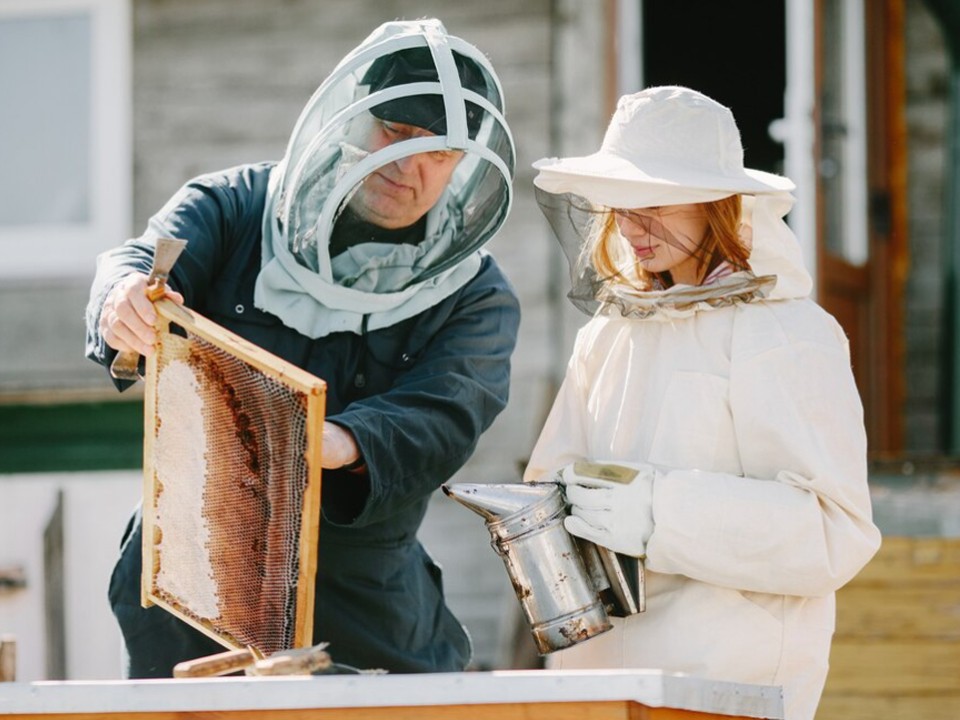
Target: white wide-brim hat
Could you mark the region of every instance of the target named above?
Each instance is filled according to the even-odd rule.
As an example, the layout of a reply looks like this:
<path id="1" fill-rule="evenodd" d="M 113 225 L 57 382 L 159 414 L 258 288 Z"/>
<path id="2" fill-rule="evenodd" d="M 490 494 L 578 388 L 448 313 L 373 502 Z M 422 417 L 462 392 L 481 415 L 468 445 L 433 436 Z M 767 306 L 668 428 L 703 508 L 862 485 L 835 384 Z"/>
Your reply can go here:
<path id="1" fill-rule="evenodd" d="M 794 182 L 785 177 L 744 167 L 741 138 L 731 111 L 705 95 L 684 87 L 664 86 L 650 88 L 620 99 L 599 151 L 588 156 L 540 159 L 532 166 L 539 171 L 533 182 L 539 189 L 555 194 L 570 193 L 581 196 L 597 205 L 615 208 L 633 208 L 714 201 L 735 194 L 760 194 L 789 192 L 795 188 Z"/>

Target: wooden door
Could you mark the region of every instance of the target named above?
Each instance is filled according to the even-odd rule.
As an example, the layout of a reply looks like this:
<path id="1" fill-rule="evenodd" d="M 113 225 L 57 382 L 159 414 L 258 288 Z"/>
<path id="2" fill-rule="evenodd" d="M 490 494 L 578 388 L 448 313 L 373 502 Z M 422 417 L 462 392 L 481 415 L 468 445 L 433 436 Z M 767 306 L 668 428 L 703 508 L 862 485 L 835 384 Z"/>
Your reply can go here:
<path id="1" fill-rule="evenodd" d="M 871 456 L 878 459 L 902 451 L 902 415 L 903 381 L 901 301 L 906 272 L 905 153 L 903 112 L 902 23 L 902 0 L 817 0 L 815 8 L 816 40 L 815 44 L 817 160 L 818 300 L 838 320 L 849 337 L 854 371 L 864 405 Z"/>

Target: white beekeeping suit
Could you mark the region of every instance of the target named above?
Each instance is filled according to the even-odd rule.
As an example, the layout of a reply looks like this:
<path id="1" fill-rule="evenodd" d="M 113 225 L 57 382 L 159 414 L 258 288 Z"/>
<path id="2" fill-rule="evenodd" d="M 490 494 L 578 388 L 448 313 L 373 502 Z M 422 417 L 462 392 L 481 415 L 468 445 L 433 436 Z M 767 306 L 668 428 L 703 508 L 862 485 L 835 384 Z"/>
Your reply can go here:
<path id="1" fill-rule="evenodd" d="M 636 507 L 605 509 L 620 519 L 597 531 L 611 543 L 645 544 L 647 608 L 645 613 L 612 619 L 615 629 L 550 657 L 554 668 L 648 667 L 724 680 L 783 686 L 788 720 L 812 720 L 824 684 L 834 623 L 834 592 L 852 578 L 878 549 L 880 537 L 871 517 L 862 408 L 851 371 L 847 340 L 840 326 L 809 297 L 810 277 L 801 265 L 799 248 L 783 218 L 792 205 L 789 179 L 743 169 L 739 135 L 728 109 L 686 88 L 654 88 L 622 99 L 600 151 L 590 156 L 539 161 L 538 196 L 571 261 L 572 300 L 594 316 L 579 332 L 561 389 L 531 456 L 524 481 L 545 481 L 571 471 L 579 459 L 636 466 L 648 492 L 611 491 L 612 503 L 637 502 Z M 599 276 L 579 246 L 606 210 L 709 202 L 742 193 L 745 207 L 743 237 L 749 248 L 749 266 L 704 284 L 648 288 Z M 630 279 L 634 261 L 625 242 L 622 276 Z"/>

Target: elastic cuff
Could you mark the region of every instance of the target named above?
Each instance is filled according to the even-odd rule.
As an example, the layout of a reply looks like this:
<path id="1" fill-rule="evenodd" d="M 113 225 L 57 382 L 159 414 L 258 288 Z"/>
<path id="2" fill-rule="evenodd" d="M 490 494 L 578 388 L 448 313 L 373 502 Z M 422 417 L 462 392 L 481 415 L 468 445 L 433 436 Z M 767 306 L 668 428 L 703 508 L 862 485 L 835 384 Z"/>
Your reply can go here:
<path id="1" fill-rule="evenodd" d="M 339 468 L 341 470 L 349 471 L 351 472 L 359 470 L 365 467 L 366 464 L 364 459 L 361 454 L 357 459 L 350 463 Z"/>

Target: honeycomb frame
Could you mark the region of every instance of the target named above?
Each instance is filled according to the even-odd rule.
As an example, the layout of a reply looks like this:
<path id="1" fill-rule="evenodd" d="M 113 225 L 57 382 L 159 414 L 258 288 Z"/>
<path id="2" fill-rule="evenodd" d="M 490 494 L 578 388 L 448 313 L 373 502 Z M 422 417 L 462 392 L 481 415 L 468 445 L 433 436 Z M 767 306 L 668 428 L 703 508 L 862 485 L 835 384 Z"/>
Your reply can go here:
<path id="1" fill-rule="evenodd" d="M 249 648 L 262 658 L 280 650 L 312 646 L 314 589 L 320 516 L 322 437 L 326 389 L 324 381 L 166 298 L 153 303 L 157 311 L 157 351 L 147 358 L 144 399 L 143 560 L 141 603 L 160 606 L 229 649 Z"/>

